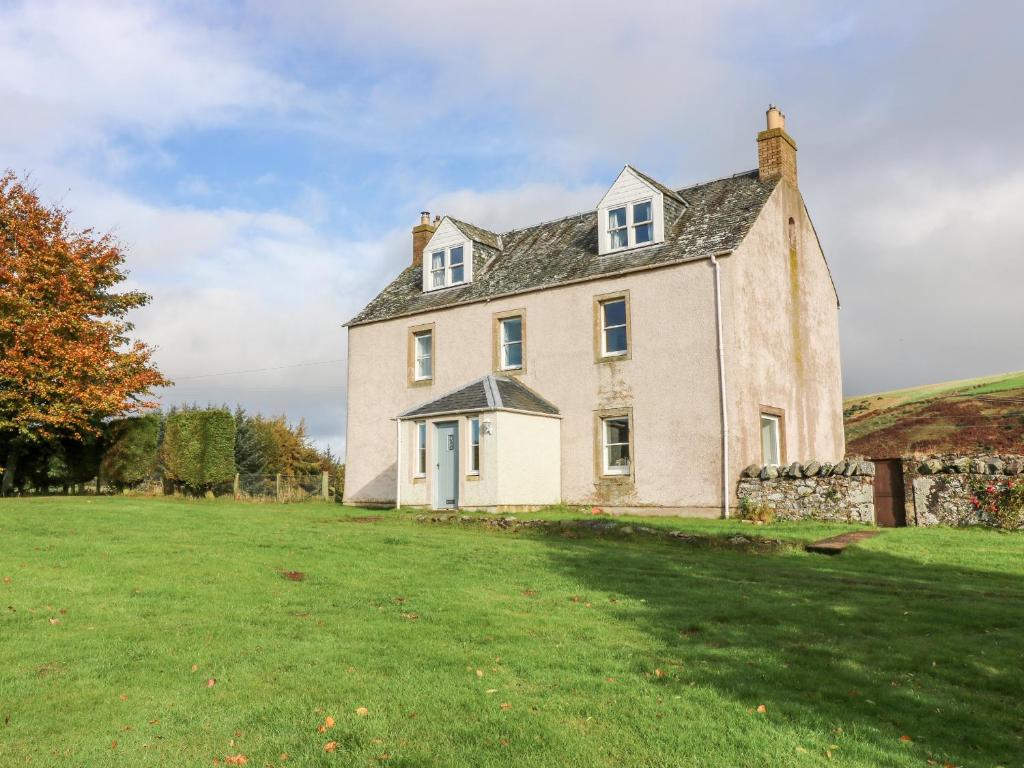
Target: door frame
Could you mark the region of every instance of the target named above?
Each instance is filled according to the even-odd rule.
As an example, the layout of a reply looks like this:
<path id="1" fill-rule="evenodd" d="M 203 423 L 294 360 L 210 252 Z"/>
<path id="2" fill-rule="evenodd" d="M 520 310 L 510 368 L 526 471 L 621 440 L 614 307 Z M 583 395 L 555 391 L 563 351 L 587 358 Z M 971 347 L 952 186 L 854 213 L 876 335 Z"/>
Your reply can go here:
<path id="1" fill-rule="evenodd" d="M 458 420 L 434 422 L 434 447 L 435 465 L 433 469 L 433 492 L 432 507 L 437 510 L 446 509 L 455 509 L 459 508 L 460 484 L 460 433 Z M 454 505 L 450 507 L 442 502 L 441 456 L 447 449 L 442 450 L 441 442 L 442 430 L 451 427 L 453 439 L 452 493 L 454 500 Z"/>

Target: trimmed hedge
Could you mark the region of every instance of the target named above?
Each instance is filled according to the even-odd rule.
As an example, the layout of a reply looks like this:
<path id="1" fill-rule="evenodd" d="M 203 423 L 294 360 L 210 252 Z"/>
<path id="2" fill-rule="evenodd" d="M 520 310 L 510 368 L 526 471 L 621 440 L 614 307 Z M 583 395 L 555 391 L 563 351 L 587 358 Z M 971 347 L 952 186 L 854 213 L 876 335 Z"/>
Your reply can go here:
<path id="1" fill-rule="evenodd" d="M 218 409 L 180 411 L 169 415 L 167 419 L 162 452 L 165 478 L 195 492 L 207 491 L 215 484 L 231 481 L 235 473 L 235 444 L 236 428 L 235 419 L 229 411 Z"/>
<path id="2" fill-rule="evenodd" d="M 161 416 L 155 413 L 137 417 L 126 418 L 111 422 L 107 428 L 108 446 L 101 462 L 101 476 L 108 482 L 119 488 L 131 487 L 155 475 L 158 456 L 158 445 L 161 423 Z"/>

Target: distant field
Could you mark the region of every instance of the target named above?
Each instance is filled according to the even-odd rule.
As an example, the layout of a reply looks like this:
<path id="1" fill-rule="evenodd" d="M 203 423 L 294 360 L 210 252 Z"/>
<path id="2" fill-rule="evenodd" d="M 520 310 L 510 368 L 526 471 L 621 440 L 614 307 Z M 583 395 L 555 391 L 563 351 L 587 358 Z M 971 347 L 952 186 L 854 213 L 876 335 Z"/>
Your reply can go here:
<path id="1" fill-rule="evenodd" d="M 916 452 L 996 451 L 1024 452 L 1024 371 L 996 376 L 945 383 L 849 398 L 844 403 L 848 452 L 878 457 Z"/>

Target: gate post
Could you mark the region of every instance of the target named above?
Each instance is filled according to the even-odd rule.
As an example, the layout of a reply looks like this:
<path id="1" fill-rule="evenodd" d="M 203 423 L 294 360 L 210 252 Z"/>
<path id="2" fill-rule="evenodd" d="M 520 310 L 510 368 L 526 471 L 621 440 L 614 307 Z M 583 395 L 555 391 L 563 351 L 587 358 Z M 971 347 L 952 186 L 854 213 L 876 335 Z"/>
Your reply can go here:
<path id="1" fill-rule="evenodd" d="M 238 500 L 240 496 L 240 474 L 236 472 L 234 477 L 233 486 L 233 496 L 235 500 Z"/>
<path id="2" fill-rule="evenodd" d="M 275 481 L 276 485 L 276 501 L 281 502 L 281 473 L 276 473 Z"/>
<path id="3" fill-rule="evenodd" d="M 324 501 L 329 501 L 329 471 L 323 471 L 322 473 L 321 494 Z"/>

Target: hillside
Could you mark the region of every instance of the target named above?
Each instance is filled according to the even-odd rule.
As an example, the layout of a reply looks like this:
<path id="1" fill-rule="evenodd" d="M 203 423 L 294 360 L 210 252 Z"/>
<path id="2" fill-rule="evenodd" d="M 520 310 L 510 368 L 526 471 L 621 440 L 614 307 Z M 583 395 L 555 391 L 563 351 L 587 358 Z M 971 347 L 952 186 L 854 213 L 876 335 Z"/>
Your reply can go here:
<path id="1" fill-rule="evenodd" d="M 990 377 L 945 383 L 849 398 L 843 403 L 848 453 L 875 457 L 896 456 L 913 453 L 998 451 L 1024 454 L 1024 371 Z"/>

